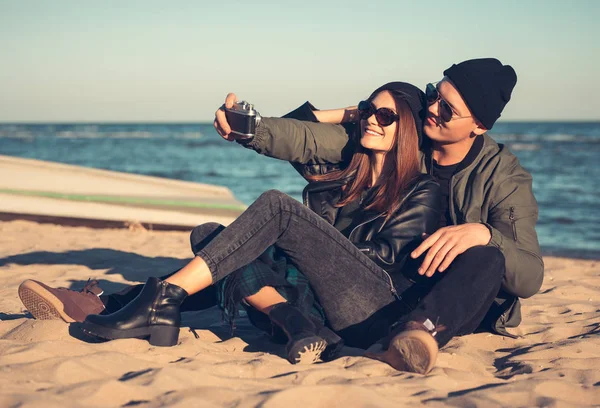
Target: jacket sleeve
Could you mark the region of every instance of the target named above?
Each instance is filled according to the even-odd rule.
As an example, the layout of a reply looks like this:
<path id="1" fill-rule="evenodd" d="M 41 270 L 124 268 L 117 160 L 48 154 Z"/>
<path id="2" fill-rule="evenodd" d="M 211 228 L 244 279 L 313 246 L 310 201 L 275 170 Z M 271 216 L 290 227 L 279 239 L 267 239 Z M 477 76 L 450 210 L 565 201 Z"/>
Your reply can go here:
<path id="1" fill-rule="evenodd" d="M 502 288 L 506 291 L 521 298 L 527 298 L 537 293 L 542 284 L 544 272 L 544 266 L 540 248 L 535 228 L 538 217 L 538 206 L 532 191 L 532 176 L 520 166 L 517 159 L 513 157 L 512 170 L 507 178 L 500 183 L 493 197 L 486 226 L 491 230 L 491 239 L 489 245 L 495 246 L 504 254 L 506 267 Z"/>
<path id="2" fill-rule="evenodd" d="M 302 175 L 321 173 L 339 168 L 351 159 L 354 149 L 351 136 L 354 129 L 351 125 L 339 125 L 323 123 L 319 123 L 313 113 L 315 109 L 310 103 L 306 102 L 305 104 L 281 118 L 263 118 L 257 128 L 255 137 L 248 142 L 239 141 L 242 145 L 264 155 L 291 162 Z"/>
<path id="3" fill-rule="evenodd" d="M 370 240 L 355 244 L 358 248 L 380 266 L 385 269 L 389 269 L 393 264 L 395 268 L 402 268 L 410 253 L 422 240 L 421 235 L 425 233 L 430 234 L 436 230 L 439 223 L 441 212 L 440 206 L 441 196 L 440 188 L 435 180 L 431 179 L 421 183 L 417 189 L 410 195 L 401 207 L 384 226 L 382 230 L 374 235 Z"/>

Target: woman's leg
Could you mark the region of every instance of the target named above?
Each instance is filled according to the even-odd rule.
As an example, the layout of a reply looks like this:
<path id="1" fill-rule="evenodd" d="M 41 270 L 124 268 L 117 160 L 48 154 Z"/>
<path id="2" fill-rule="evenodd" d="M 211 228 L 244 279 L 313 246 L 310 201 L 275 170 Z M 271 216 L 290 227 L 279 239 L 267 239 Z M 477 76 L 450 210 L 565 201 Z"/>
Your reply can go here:
<path id="1" fill-rule="evenodd" d="M 101 314 L 111 314 L 121 309 L 135 298 L 141 291 L 144 285 L 140 284 L 127 287 L 118 292 L 102 296 L 101 298 L 105 306 L 105 311 Z M 190 245 L 194 255 L 207 245 L 207 244 L 226 227 L 218 223 L 209 222 L 195 227 L 190 234 Z M 216 286 L 210 286 L 188 297 L 183 302 L 180 309 L 180 312 L 205 310 L 217 304 Z M 247 299 L 250 304 L 267 315 L 268 310 L 277 303 L 286 301 L 274 288 L 267 288 L 263 291 L 254 295 Z M 166 280 L 181 269 L 160 277 L 161 280 Z M 280 295 L 277 298 L 275 294 Z"/>
<path id="2" fill-rule="evenodd" d="M 325 326 L 325 315 L 322 308 L 318 303 L 308 280 L 294 265 L 289 262 L 286 256 L 274 247 L 271 247 L 256 260 L 246 267 L 237 270 L 216 284 L 219 304 L 231 326 L 233 335 L 234 319 L 240 306 L 243 306 L 251 323 L 256 327 L 268 333 L 274 341 L 288 343 L 288 360 L 293 363 L 315 362 L 319 356 L 326 361 L 334 358 L 343 345 L 342 339 Z M 312 350 L 312 354 L 306 353 L 306 349 Z"/>
<path id="3" fill-rule="evenodd" d="M 221 279 L 255 259 L 271 245 L 278 247 L 308 278 L 334 330 L 347 329 L 365 322 L 377 312 L 394 303 L 391 283 L 387 274 L 354 246 L 347 238 L 316 214 L 292 198 L 278 191 L 271 190 L 263 194 L 241 215 L 201 250 L 196 258 L 177 273 L 168 278 L 167 282 L 180 286 L 190 293 L 194 293 Z"/>
<path id="4" fill-rule="evenodd" d="M 173 290 L 175 295 L 183 289 L 175 285 L 162 286 L 159 279 L 149 280 L 146 285 L 138 285 L 114 295 L 112 300 L 121 300 L 117 306 L 118 313 L 104 317 L 92 317 L 86 321 L 85 330 L 97 336 L 107 338 L 145 337 L 149 335 L 151 343 L 157 345 L 173 345 L 177 340 L 179 315 L 179 311 L 205 309 L 218 303 L 231 317 L 236 315 L 232 308 L 237 309 L 241 300 L 245 298 L 265 315 L 267 322 L 275 316 L 281 316 L 281 327 L 291 340 L 289 347 L 288 359 L 293 363 L 304 362 L 314 362 L 325 348 L 328 356 L 333 356 L 342 344 L 341 339 L 321 324 L 317 326 L 297 308 L 287 304 L 286 299 L 275 288 L 282 289 L 291 300 L 296 301 L 295 287 L 285 280 L 290 270 L 284 256 L 276 255 L 274 248 L 270 248 L 257 259 L 240 269 L 220 283 L 231 283 L 231 285 L 210 286 L 190 296 L 180 298 L 182 304 L 177 307 L 172 305 L 179 302 L 160 295 L 160 291 Z M 193 252 L 199 251 L 226 227 L 219 224 L 209 223 L 196 227 L 189 236 Z M 147 317 L 156 313 L 164 315 L 153 324 Z M 293 324 L 289 324 L 289 315 L 293 316 Z M 163 308 L 156 308 L 157 304 L 165 303 Z M 304 352 L 306 348 L 312 349 L 312 354 Z M 175 272 L 162 278 L 169 279 Z M 242 279 L 228 279 L 237 276 Z M 226 291 L 226 287 L 234 289 Z M 280 306 L 274 311 L 275 306 Z"/>
<path id="5" fill-rule="evenodd" d="M 391 280 L 387 274 L 354 246 L 347 238 L 309 209 L 285 194 L 273 190 L 265 193 L 228 227 L 219 233 L 202 249 L 198 252 L 198 256 L 181 270 L 162 282 L 149 281 L 140 295 L 127 307 L 112 315 L 92 318 L 86 328 L 92 333 L 109 338 L 138 337 L 159 329 L 156 322 L 165 321 L 169 327 L 168 333 L 175 333 L 174 329 L 179 323 L 179 317 L 174 313 L 187 294 L 196 293 L 255 260 L 271 245 L 276 245 L 309 279 L 332 327 L 336 330 L 345 330 L 360 327 L 359 334 L 369 329 L 364 323 L 372 324 L 378 320 L 373 318 L 382 310 L 388 310 L 395 302 Z M 162 317 L 153 305 L 162 301 L 169 312 Z M 157 334 L 157 342 L 169 345 L 176 341 L 176 337 L 169 337 L 163 342 Z M 278 321 L 285 320 L 285 314 L 279 313 L 273 317 L 274 307 L 269 316 Z M 167 290 L 172 292 L 173 299 L 162 296 Z M 169 308 L 174 304 L 178 305 L 175 309 Z M 303 329 L 294 333 L 304 333 Z M 146 314 L 153 318 L 145 319 Z"/>
<path id="6" fill-rule="evenodd" d="M 132 301 L 140 293 L 143 288 L 144 284 L 137 284 L 125 288 L 115 293 L 99 296 L 105 306 L 105 310 L 101 314 L 111 314 L 119 310 Z M 210 222 L 195 227 L 190 234 L 190 245 L 194 255 L 221 231 L 226 227 L 218 223 Z M 216 305 L 216 292 L 213 286 L 186 298 L 182 304 L 180 310 L 182 312 L 204 310 Z M 180 270 L 164 275 L 159 278 L 163 281 Z"/>
<path id="7" fill-rule="evenodd" d="M 260 291 L 253 295 L 246 297 L 245 300 L 253 307 L 263 313 L 268 315 L 271 309 L 277 304 L 287 302 L 287 301 L 275 288 L 271 287 L 263 287 Z"/>

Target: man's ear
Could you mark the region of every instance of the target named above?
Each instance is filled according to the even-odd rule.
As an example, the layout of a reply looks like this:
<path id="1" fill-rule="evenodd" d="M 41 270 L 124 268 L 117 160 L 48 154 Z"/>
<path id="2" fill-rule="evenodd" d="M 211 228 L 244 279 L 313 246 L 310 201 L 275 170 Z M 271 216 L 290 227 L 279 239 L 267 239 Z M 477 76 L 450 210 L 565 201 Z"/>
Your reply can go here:
<path id="1" fill-rule="evenodd" d="M 487 130 L 481 123 L 477 121 L 476 123 L 477 127 L 471 132 L 475 135 L 480 135 L 488 131 Z"/>

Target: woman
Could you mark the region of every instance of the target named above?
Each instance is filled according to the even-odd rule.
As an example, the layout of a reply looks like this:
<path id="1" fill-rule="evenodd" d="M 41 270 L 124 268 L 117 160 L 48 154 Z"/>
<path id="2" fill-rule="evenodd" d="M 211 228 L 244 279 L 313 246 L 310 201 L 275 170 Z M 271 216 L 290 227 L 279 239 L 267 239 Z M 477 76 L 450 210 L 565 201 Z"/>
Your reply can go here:
<path id="1" fill-rule="evenodd" d="M 291 363 L 316 361 L 328 344 L 337 348 L 340 343 L 338 335 L 349 345 L 367 347 L 388 333 L 389 327 L 408 310 L 398 295 L 395 283 L 402 279 L 402 270 L 412 243 L 424 233 L 432 233 L 439 218 L 439 187 L 430 177 L 419 173 L 418 146 L 424 108 L 424 96 L 416 87 L 403 83 L 392 83 L 377 89 L 366 102 L 359 104 L 360 121 L 355 128 L 359 140 L 347 168 L 310 177 L 304 195 L 305 206 L 281 192 L 268 190 L 227 228 L 207 227 L 204 241 L 189 264 L 164 280 L 150 278 L 136 298 L 120 310 L 108 315 L 89 315 L 81 326 L 85 332 L 106 339 L 149 337 L 150 344 L 168 346 L 176 344 L 179 332 L 180 306 L 186 297 L 204 290 L 258 259 L 272 247 L 283 253 L 308 280 L 326 316 L 328 325 L 335 333 L 316 325 L 297 307 L 291 304 L 273 287 L 265 286 L 258 292 L 245 298 L 246 302 L 269 317 L 288 337 L 288 359 Z M 426 373 L 433 364 L 438 347 L 418 330 L 408 330 L 414 334 L 404 346 L 427 348 L 420 361 L 412 362 L 395 354 L 390 359 L 402 359 L 394 367 Z M 306 124 L 286 119 L 264 118 L 257 130 L 257 138 L 263 132 L 272 132 L 275 137 L 285 137 L 287 131 L 305 131 L 308 125 L 311 132 L 340 132 L 341 125 Z M 319 165 L 314 154 L 302 163 L 306 166 Z"/>

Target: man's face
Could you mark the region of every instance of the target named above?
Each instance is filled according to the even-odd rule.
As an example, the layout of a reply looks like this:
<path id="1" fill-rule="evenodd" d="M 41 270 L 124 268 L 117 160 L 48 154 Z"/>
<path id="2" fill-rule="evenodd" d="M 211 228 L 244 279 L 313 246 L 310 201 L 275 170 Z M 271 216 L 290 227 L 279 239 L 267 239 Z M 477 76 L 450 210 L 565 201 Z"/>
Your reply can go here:
<path id="1" fill-rule="evenodd" d="M 453 114 L 452 118 L 449 122 L 445 122 L 441 119 L 439 114 L 440 104 L 439 100 L 429 106 L 427 118 L 424 125 L 424 133 L 431 139 L 439 143 L 446 144 L 454 144 L 466 140 L 473 134 L 481 134 L 485 132 L 485 128 L 478 126 L 476 120 L 467 106 L 462 97 L 453 84 L 448 78 L 444 77 L 442 81 L 436 85 L 441 98 L 447 102 L 452 109 Z"/>

